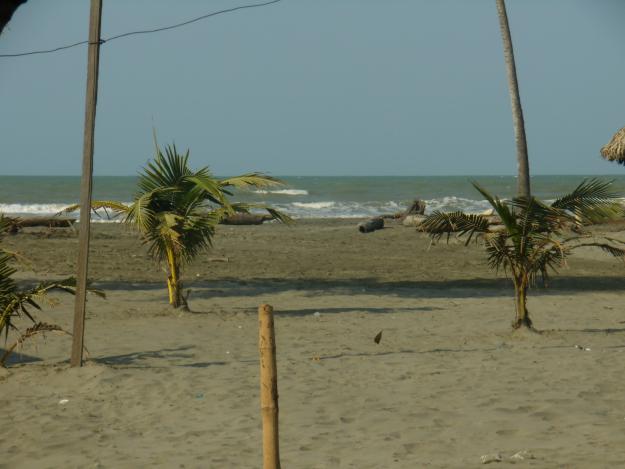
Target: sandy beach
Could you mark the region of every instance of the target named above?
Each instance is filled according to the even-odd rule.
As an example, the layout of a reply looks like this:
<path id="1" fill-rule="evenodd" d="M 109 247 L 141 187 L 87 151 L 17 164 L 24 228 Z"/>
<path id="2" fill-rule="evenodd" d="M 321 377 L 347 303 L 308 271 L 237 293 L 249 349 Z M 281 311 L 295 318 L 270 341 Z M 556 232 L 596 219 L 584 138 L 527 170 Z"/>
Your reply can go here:
<path id="1" fill-rule="evenodd" d="M 255 468 L 261 466 L 257 308 L 262 303 L 272 304 L 276 311 L 282 468 L 482 468 L 482 455 L 499 454 L 503 460 L 489 465 L 546 468 L 625 468 L 625 301 L 623 264 L 597 251 L 578 252 L 546 289 L 533 289 L 528 305 L 539 334 L 511 331 L 514 310 L 510 283 L 487 268 L 481 246 L 453 242 L 429 247 L 428 237 L 393 222 L 386 229 L 363 236 L 355 229 L 356 220 L 302 220 L 292 227 L 277 225 L 219 227 L 214 247 L 184 271 L 192 314 L 169 309 L 163 271 L 152 262 L 135 234 L 118 224 L 94 224 L 90 276 L 108 299 L 89 298 L 85 338 L 90 358 L 82 369 L 70 369 L 67 363 L 72 340 L 64 334 L 28 341 L 7 370 L 0 370 L 0 403 L 4 409 L 0 435 L 0 468 Z M 30 263 L 17 276 L 24 283 L 73 275 L 77 235 L 69 230 L 29 230 L 5 240 L 6 247 L 26 255 Z M 73 298 L 61 297 L 58 307 L 45 309 L 38 317 L 71 330 Z M 621 225 L 595 228 L 625 240 Z M 372 340 L 382 330 L 380 345 Z"/>

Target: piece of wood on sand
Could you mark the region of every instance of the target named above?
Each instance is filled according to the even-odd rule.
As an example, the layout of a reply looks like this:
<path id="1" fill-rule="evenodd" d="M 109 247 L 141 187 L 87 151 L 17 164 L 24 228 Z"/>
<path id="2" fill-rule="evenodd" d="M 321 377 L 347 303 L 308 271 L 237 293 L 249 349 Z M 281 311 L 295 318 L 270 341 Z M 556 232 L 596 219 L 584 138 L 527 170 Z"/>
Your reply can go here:
<path id="1" fill-rule="evenodd" d="M 279 433 L 278 429 L 279 417 L 275 335 L 273 313 L 273 307 L 267 304 L 259 306 L 259 341 L 260 363 L 260 392 L 263 438 L 263 469 L 280 469 L 279 446 Z"/>
<path id="2" fill-rule="evenodd" d="M 415 199 L 408 208 L 403 214 L 403 216 L 414 215 L 423 215 L 425 214 L 426 204 L 423 200 Z"/>
<path id="3" fill-rule="evenodd" d="M 402 221 L 407 217 L 412 216 L 424 216 L 426 204 L 423 200 L 415 199 L 410 205 L 407 209 L 402 212 L 391 214 L 385 214 L 381 215 L 381 218 L 388 219 L 396 219 Z"/>
<path id="4" fill-rule="evenodd" d="M 358 230 L 362 233 L 367 233 L 384 228 L 384 219 L 381 217 L 377 217 L 369 220 L 364 221 L 358 224 Z"/>
<path id="5" fill-rule="evenodd" d="M 272 220 L 274 218 L 269 215 L 246 213 L 239 213 L 223 218 L 220 222 L 221 224 L 232 225 L 259 225 L 266 221 Z"/>
<path id="6" fill-rule="evenodd" d="M 38 217 L 30 217 L 26 218 L 16 217 L 14 218 L 6 217 L 9 223 L 9 232 L 14 234 L 23 228 L 28 227 L 66 228 L 72 228 L 77 219 L 76 218 L 60 217 L 50 217 L 40 216 Z"/>

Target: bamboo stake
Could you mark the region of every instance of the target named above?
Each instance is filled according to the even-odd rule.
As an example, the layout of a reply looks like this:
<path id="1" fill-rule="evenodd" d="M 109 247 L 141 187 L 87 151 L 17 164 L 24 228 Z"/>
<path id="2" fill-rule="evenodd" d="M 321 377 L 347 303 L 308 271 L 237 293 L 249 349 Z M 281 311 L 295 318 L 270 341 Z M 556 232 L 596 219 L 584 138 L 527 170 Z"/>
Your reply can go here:
<path id="1" fill-rule="evenodd" d="M 278 419 L 279 410 L 278 403 L 276 352 L 273 313 L 273 307 L 267 304 L 259 306 L 259 338 L 260 360 L 260 382 L 261 411 L 263 423 L 263 469 L 280 469 Z"/>
<path id="2" fill-rule="evenodd" d="M 91 0 L 86 95 L 82 171 L 80 201 L 80 212 L 78 266 L 74 314 L 72 350 L 70 362 L 72 367 L 82 367 L 87 278 L 90 234 L 90 226 L 94 140 L 96 109 L 98 85 L 100 39 L 102 0 Z"/>

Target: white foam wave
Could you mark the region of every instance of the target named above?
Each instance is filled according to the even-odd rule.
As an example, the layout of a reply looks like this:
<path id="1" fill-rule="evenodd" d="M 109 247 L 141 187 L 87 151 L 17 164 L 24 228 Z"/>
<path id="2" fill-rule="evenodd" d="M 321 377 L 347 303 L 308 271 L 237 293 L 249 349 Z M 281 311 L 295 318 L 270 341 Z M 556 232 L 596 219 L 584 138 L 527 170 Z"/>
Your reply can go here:
<path id="1" fill-rule="evenodd" d="M 288 195 L 307 195 L 309 194 L 307 190 L 297 189 L 281 189 L 279 190 L 258 190 L 254 191 L 255 193 L 260 194 L 267 194 Z"/>
<path id="2" fill-rule="evenodd" d="M 488 209 L 492 208 L 488 201 L 484 200 L 476 200 L 453 196 L 446 196 L 446 197 L 431 199 L 425 201 L 426 205 L 426 213 L 430 213 L 437 210 L 445 212 L 460 210 L 469 213 L 481 213 Z"/>
<path id="3" fill-rule="evenodd" d="M 66 204 L 0 204 L 0 213 L 13 214 L 23 214 L 46 215 L 54 214 L 59 212 L 72 203 L 68 203 Z"/>
<path id="4" fill-rule="evenodd" d="M 67 207 L 74 203 L 55 203 L 53 204 L 0 204 L 0 214 L 5 214 L 11 216 L 53 216 L 58 214 Z M 119 218 L 114 219 L 108 217 L 115 215 L 109 211 L 108 216 L 102 209 L 97 213 L 91 213 L 91 218 L 92 222 L 100 223 L 119 222 Z M 79 210 L 71 212 L 67 212 L 62 215 L 79 218 Z"/>
<path id="5" fill-rule="evenodd" d="M 336 205 L 336 203 L 331 201 L 332 202 L 295 202 L 290 205 L 300 208 L 316 210 L 314 209 L 326 209 L 332 207 Z"/>
<path id="6" fill-rule="evenodd" d="M 385 201 L 308 201 L 306 202 L 272 203 L 270 204 L 296 218 L 363 218 L 386 214 L 392 214 L 401 212 L 407 208 L 409 202 Z M 436 210 L 447 211 L 454 211 L 459 210 L 469 213 L 481 213 L 490 208 L 489 203 L 485 200 L 477 200 L 451 196 L 426 200 L 426 215 Z M 69 205 L 69 203 L 53 204 L 0 204 L 0 213 L 25 216 L 32 215 L 54 215 Z M 116 220 L 108 220 L 104 212 L 100 211 L 100 216 L 92 215 L 92 222 L 107 222 Z M 78 217 L 78 211 L 67 215 Z"/>

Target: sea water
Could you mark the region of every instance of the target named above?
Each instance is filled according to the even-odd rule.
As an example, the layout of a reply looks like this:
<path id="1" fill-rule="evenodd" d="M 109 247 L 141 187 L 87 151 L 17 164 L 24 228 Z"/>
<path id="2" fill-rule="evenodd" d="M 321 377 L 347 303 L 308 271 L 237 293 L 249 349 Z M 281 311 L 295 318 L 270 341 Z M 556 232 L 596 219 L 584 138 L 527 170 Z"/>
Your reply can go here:
<path id="1" fill-rule="evenodd" d="M 435 210 L 451 211 L 460 210 L 471 213 L 479 213 L 489 208 L 488 203 L 470 183 L 476 181 L 491 193 L 503 198 L 512 197 L 516 190 L 516 178 L 511 176 L 424 176 L 334 177 L 284 176 L 285 187 L 235 192 L 233 200 L 243 202 L 268 204 L 281 210 L 296 218 L 356 218 L 401 212 L 415 199 L 425 200 L 427 214 Z M 79 200 L 80 178 L 76 176 L 0 176 L 0 213 L 15 215 L 52 215 Z M 110 200 L 128 202 L 132 200 L 136 190 L 136 177 L 95 176 L 93 186 L 93 200 Z M 585 176 L 550 176 L 532 177 L 532 190 L 534 195 L 544 200 L 551 200 L 571 190 L 584 180 Z M 595 176 L 603 180 L 614 180 L 614 188 L 625 198 L 625 174 Z"/>

